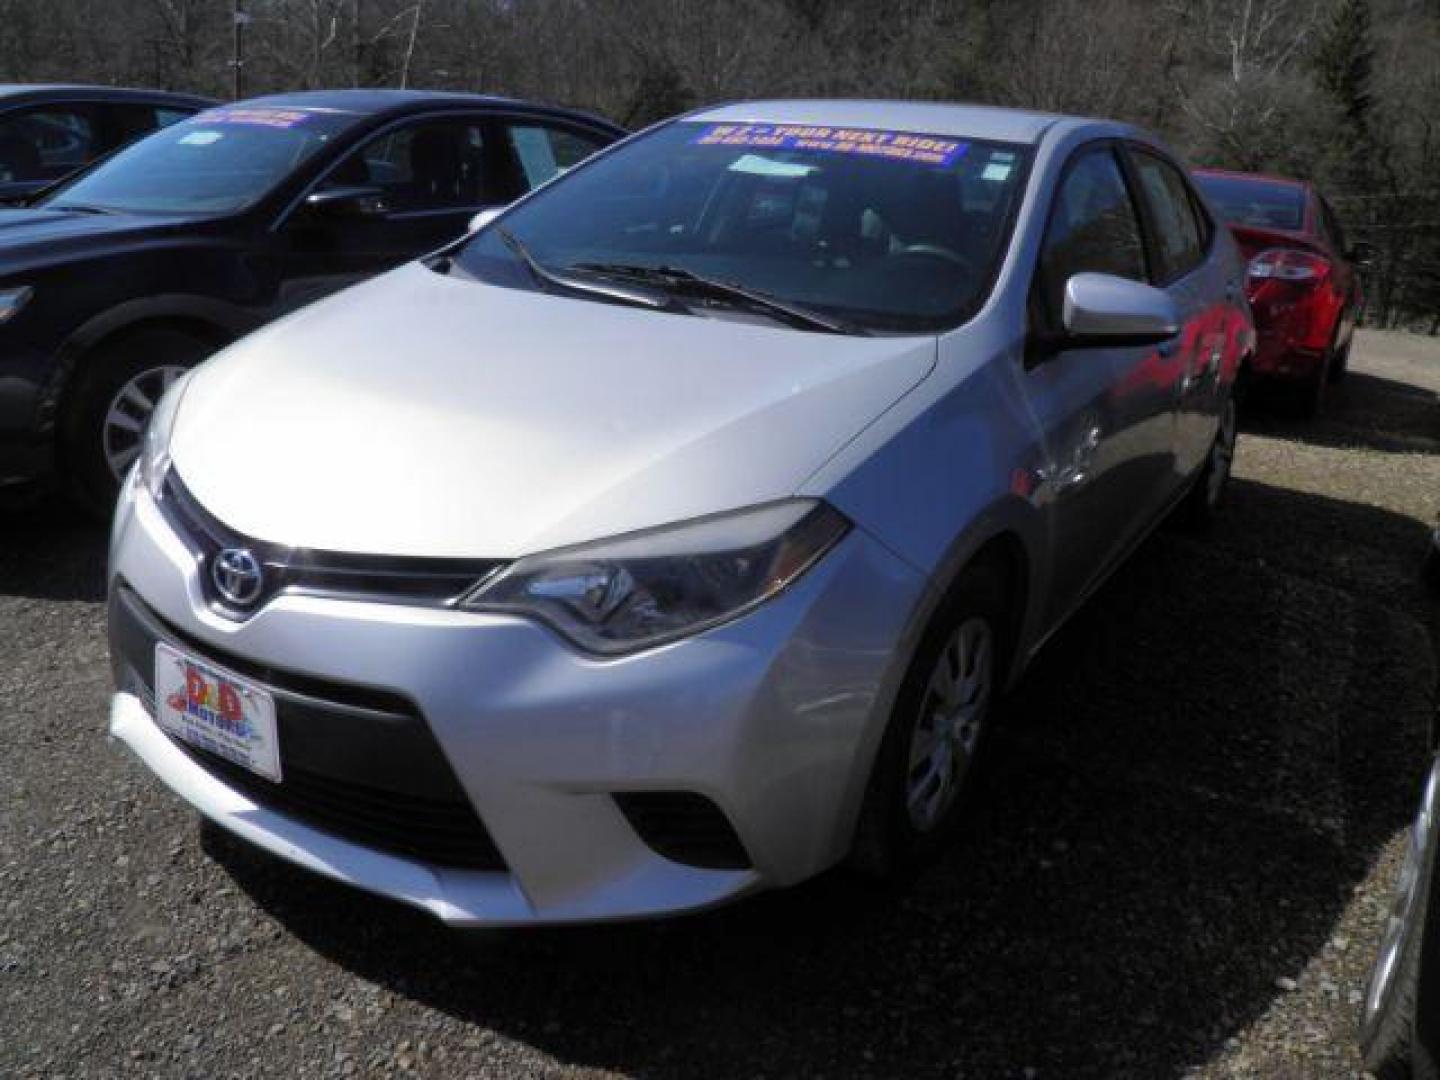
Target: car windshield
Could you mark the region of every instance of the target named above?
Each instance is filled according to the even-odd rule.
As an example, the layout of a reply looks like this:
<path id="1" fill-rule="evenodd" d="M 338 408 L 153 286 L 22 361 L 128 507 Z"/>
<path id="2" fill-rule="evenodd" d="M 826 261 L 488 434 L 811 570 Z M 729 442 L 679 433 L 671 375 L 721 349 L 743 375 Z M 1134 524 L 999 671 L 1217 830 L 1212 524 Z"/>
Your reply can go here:
<path id="1" fill-rule="evenodd" d="M 752 295 L 731 300 L 766 298 L 853 328 L 881 332 L 929 332 L 956 325 L 978 309 L 989 289 L 996 263 L 1006 247 L 1029 156 L 1024 147 L 911 132 L 772 125 L 674 122 L 605 155 L 537 193 L 467 243 L 455 256 L 462 270 L 486 282 L 520 288 L 546 288 L 527 256 L 544 271 L 675 291 L 682 303 L 698 293 L 723 306 L 725 293 L 696 285 L 737 286 Z"/>
<path id="2" fill-rule="evenodd" d="M 252 107 L 221 107 L 168 127 L 135 143 L 57 190 L 40 204 L 50 208 L 149 213 L 233 212 L 254 203 L 356 119 L 353 115 L 306 110 Z"/>
<path id="3" fill-rule="evenodd" d="M 1193 179 L 1224 218 L 1231 224 L 1299 231 L 1303 226 L 1304 190 L 1297 185 L 1247 178 L 1197 173 Z"/>

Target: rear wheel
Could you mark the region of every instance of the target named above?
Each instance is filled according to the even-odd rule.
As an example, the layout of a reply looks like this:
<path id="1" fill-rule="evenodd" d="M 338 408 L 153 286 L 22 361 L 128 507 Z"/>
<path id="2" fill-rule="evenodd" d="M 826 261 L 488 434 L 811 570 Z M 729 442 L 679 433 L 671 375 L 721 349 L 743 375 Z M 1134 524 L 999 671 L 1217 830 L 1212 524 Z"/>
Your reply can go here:
<path id="1" fill-rule="evenodd" d="M 1440 839 L 1436 818 L 1440 810 L 1440 756 L 1432 764 L 1418 813 L 1410 833 L 1406 857 L 1395 888 L 1390 911 L 1367 989 L 1361 1020 L 1361 1042 L 1365 1067 L 1382 1080 L 1434 1080 L 1435 1070 L 1416 1044 L 1415 1036 L 1425 932 L 1433 884 L 1436 847 Z"/>
<path id="2" fill-rule="evenodd" d="M 1344 346 L 1336 351 L 1330 362 L 1328 373 L 1328 379 L 1331 384 L 1337 383 L 1344 379 L 1348 371 L 1348 362 L 1353 342 L 1353 336 L 1351 340 L 1347 340 Z"/>
<path id="3" fill-rule="evenodd" d="M 1217 431 L 1204 466 L 1180 507 L 1180 517 L 1186 525 L 1197 530 L 1205 530 L 1211 526 L 1223 504 L 1230 479 L 1238 436 L 1238 405 L 1232 395 L 1227 397 L 1221 409 Z"/>
<path id="4" fill-rule="evenodd" d="M 72 498 L 86 510 L 100 517 L 110 514 L 122 479 L 140 454 L 144 430 L 160 398 L 173 382 L 212 351 L 208 344 L 177 330 L 156 329 L 140 332 L 101 346 L 87 357 L 67 415 L 63 448 Z"/>
<path id="5" fill-rule="evenodd" d="M 851 862 L 863 871 L 882 876 L 899 876 L 924 866 L 942 850 L 964 818 L 1006 668 L 1008 618 L 1002 574 L 993 566 L 978 565 L 966 570 L 933 620 L 910 664 L 874 764 Z"/>

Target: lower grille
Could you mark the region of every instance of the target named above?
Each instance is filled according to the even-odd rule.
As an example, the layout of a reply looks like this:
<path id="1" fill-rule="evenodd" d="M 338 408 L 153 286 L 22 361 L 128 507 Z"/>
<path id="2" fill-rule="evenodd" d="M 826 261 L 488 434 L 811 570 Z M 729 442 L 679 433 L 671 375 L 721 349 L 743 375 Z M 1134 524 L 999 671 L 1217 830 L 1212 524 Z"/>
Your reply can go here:
<path id="1" fill-rule="evenodd" d="M 357 843 L 439 866 L 479 870 L 504 870 L 504 862 L 468 803 L 425 799 L 350 783 L 286 766 L 282 783 L 275 783 L 214 754 L 172 737 L 172 742 L 214 776 L 261 805 Z"/>
<path id="2" fill-rule="evenodd" d="M 263 667 L 196 641 L 161 620 L 124 583 L 116 583 L 110 596 L 109 628 L 112 659 L 118 685 L 134 690 L 153 711 L 154 649 L 159 640 L 261 683 L 274 697 L 283 778 L 278 784 L 216 755 L 172 737 L 172 742 L 213 776 L 262 805 L 321 830 L 370 847 L 438 866 L 503 872 L 505 863 L 424 721 L 407 700 L 391 694 Z"/>
<path id="3" fill-rule="evenodd" d="M 642 840 L 659 854 L 675 862 L 707 869 L 747 869 L 752 864 L 734 828 L 723 812 L 713 801 L 697 793 L 680 791 L 616 793 L 614 797 L 620 809 Z"/>

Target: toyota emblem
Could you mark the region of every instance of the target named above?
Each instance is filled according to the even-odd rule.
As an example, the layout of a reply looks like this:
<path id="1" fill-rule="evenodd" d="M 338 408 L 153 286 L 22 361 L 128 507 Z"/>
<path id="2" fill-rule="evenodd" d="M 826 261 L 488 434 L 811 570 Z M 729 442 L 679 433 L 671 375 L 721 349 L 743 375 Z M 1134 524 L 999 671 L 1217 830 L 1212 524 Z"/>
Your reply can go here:
<path id="1" fill-rule="evenodd" d="M 211 565 L 211 578 L 220 596 L 232 605 L 243 607 L 250 605 L 259 598 L 263 587 L 263 567 L 254 554 L 247 548 L 227 548 L 220 551 L 214 558 Z"/>

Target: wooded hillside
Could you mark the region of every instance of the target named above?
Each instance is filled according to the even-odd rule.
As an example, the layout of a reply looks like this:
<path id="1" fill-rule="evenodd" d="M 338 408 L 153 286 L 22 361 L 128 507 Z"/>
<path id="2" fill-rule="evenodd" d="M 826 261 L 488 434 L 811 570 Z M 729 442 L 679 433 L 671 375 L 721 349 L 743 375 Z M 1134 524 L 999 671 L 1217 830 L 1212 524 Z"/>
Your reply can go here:
<path id="1" fill-rule="evenodd" d="M 1371 324 L 1440 327 L 1440 0 L 704 0 L 243 0 L 241 92 L 358 84 L 474 89 L 580 105 L 636 126 L 706 102 L 765 95 L 885 96 L 968 100 L 1119 117 L 1159 130 L 1195 162 L 1313 177 L 1330 193 L 1352 235 L 1373 240 L 1383 253 L 1369 275 Z M 230 97 L 235 87 L 235 0 L 0 0 L 0 81 L 79 81 L 155 85 Z"/>

